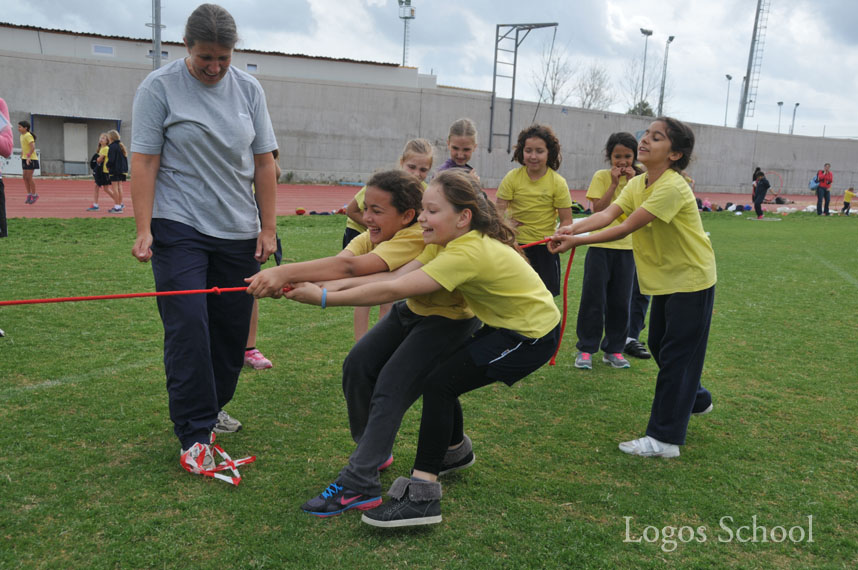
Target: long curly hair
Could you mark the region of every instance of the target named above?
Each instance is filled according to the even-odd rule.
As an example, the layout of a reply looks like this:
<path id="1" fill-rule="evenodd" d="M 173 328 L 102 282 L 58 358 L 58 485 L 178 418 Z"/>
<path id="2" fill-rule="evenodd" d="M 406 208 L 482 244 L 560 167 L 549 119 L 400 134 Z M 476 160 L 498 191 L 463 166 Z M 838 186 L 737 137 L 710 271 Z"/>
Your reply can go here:
<path id="1" fill-rule="evenodd" d="M 547 166 L 556 171 L 558 170 L 562 161 L 561 146 L 558 139 L 552 129 L 546 125 L 534 124 L 520 132 L 513 156 L 512 161 L 516 161 L 524 165 L 524 149 L 527 138 L 541 138 L 545 143 L 548 151 Z"/>

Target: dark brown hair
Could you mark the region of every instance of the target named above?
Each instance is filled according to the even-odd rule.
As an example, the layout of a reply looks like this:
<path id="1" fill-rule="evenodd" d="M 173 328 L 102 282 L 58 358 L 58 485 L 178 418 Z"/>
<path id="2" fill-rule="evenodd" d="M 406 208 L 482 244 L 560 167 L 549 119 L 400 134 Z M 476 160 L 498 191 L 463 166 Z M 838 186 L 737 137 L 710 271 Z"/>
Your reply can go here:
<path id="1" fill-rule="evenodd" d="M 514 152 L 512 160 L 524 165 L 524 149 L 527 138 L 541 138 L 545 143 L 548 151 L 547 166 L 556 171 L 558 170 L 562 161 L 561 149 L 559 141 L 552 129 L 546 125 L 535 124 L 519 132 L 518 140 Z"/>
<path id="2" fill-rule="evenodd" d="M 457 213 L 467 209 L 471 211 L 471 228 L 512 247 L 523 254 L 517 244 L 515 232 L 498 214 L 494 204 L 489 201 L 473 176 L 460 169 L 450 169 L 437 174 L 431 183 L 439 185 L 446 199 L 452 206 Z"/>
<path id="3" fill-rule="evenodd" d="M 637 140 L 631 133 L 625 132 L 618 132 L 610 135 L 605 147 L 605 155 L 606 159 L 610 164 L 612 154 L 616 145 L 621 145 L 633 151 L 633 156 L 632 167 L 638 175 L 644 171 L 638 165 L 638 159 Z"/>
<path id="4" fill-rule="evenodd" d="M 404 171 L 398 169 L 375 173 L 366 184 L 367 188 L 373 187 L 391 194 L 391 204 L 401 215 L 410 210 L 414 210 L 414 217 L 411 223 L 415 223 L 422 208 L 423 185 L 418 178 Z"/>
<path id="5" fill-rule="evenodd" d="M 18 125 L 22 126 L 24 128 L 33 136 L 33 140 L 35 141 L 37 137 L 36 136 L 31 130 L 31 125 L 28 121 L 24 120 L 18 122 Z"/>
<path id="6" fill-rule="evenodd" d="M 659 117 L 654 120 L 666 123 L 666 133 L 671 143 L 671 151 L 683 153 L 681 157 L 670 165 L 673 170 L 680 172 L 686 168 L 691 160 L 695 139 L 693 131 L 684 123 L 676 119 L 669 117 Z"/>

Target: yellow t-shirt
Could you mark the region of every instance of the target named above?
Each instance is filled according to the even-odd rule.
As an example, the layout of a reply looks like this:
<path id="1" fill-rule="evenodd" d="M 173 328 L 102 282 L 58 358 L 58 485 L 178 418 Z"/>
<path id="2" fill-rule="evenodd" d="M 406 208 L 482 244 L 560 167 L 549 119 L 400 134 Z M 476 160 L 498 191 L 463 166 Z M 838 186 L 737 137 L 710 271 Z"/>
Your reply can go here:
<path id="1" fill-rule="evenodd" d="M 357 192 L 354 198 L 361 212 L 365 211 L 365 201 L 366 185 Z M 350 218 L 347 218 L 346 227 L 353 229 L 359 232 L 364 232 L 368 229 L 366 227 L 356 222 Z"/>
<path id="2" fill-rule="evenodd" d="M 661 295 L 682 292 L 693 292 L 707 289 L 715 284 L 717 279 L 714 252 L 709 239 L 704 231 L 693 192 L 680 174 L 670 168 L 654 184 L 646 188 L 646 175 L 640 175 L 630 181 L 615 202 L 627 216 L 641 206 L 656 217 L 653 221 L 633 233 L 633 250 L 641 293 L 651 295 Z"/>
<path id="3" fill-rule="evenodd" d="M 35 138 L 29 131 L 19 135 L 21 150 L 21 159 L 39 160 L 38 159 L 35 148 Z"/>
<path id="4" fill-rule="evenodd" d="M 847 190 L 846 190 L 844 194 L 844 196 L 843 201 L 849 203 L 847 202 L 851 202 L 855 194 L 853 191 Z"/>
<path id="5" fill-rule="evenodd" d="M 592 179 L 585 197 L 594 202 L 603 197 L 611 184 L 611 169 L 603 169 L 596 172 Z M 630 235 L 614 241 L 596 244 L 592 244 L 591 247 L 599 247 L 613 249 L 632 250 L 632 237 Z M 611 203 L 615 202 L 628 181 L 626 176 L 621 176 L 615 189 Z M 625 220 L 626 216 L 621 215 L 607 226 L 603 229 L 618 225 Z"/>
<path id="6" fill-rule="evenodd" d="M 443 246 L 428 244 L 417 260 L 424 264 L 421 269 L 448 291 L 459 291 L 469 306 L 480 320 L 491 327 L 508 329 L 530 338 L 540 338 L 548 333 L 559 323 L 560 315 L 553 298 L 538 275 L 521 255 L 512 248 L 477 231 L 473 230 Z"/>
<path id="7" fill-rule="evenodd" d="M 370 241 L 368 231 L 354 238 L 345 248 L 357 256 L 372 253 L 379 256 L 388 265 L 389 271 L 393 271 L 415 259 L 424 250 L 424 242 L 422 236 L 422 228 L 416 223 L 399 231 L 390 239 L 376 246 Z M 456 320 L 473 318 L 474 314 L 468 307 L 460 293 L 443 290 L 424 295 L 416 296 L 407 299 L 407 305 L 414 313 L 424 316 L 436 315 Z"/>
<path id="8" fill-rule="evenodd" d="M 533 182 L 528 175 L 526 167 L 522 166 L 511 171 L 505 176 L 498 188 L 497 198 L 509 201 L 509 216 L 522 223 L 517 230 L 517 242 L 523 244 L 541 240 L 553 234 L 556 228 L 557 208 L 571 208 L 572 202 L 566 180 L 550 167 L 545 175 Z"/>
<path id="9" fill-rule="evenodd" d="M 103 156 L 103 160 L 101 164 L 102 166 L 103 173 L 109 173 L 108 166 L 107 164 L 108 160 L 109 146 L 103 146 L 98 152 L 99 156 Z"/>

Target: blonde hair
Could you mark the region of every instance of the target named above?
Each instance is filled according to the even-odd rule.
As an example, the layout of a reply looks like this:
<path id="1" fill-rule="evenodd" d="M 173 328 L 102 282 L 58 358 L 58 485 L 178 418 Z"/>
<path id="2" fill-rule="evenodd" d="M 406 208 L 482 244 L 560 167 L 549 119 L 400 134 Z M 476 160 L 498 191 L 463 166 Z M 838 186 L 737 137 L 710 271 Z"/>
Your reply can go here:
<path id="1" fill-rule="evenodd" d="M 428 140 L 421 138 L 408 140 L 404 147 L 400 159 L 400 164 L 404 163 L 410 156 L 417 155 L 422 155 L 429 156 L 430 160 L 429 168 L 431 168 L 434 157 L 432 145 Z"/>
<path id="2" fill-rule="evenodd" d="M 462 118 L 455 121 L 450 127 L 447 141 L 454 136 L 463 136 L 472 138 L 475 144 L 477 143 L 477 130 L 473 121 L 468 118 Z"/>
<path id="3" fill-rule="evenodd" d="M 106 133 L 110 142 L 118 142 L 121 150 L 124 156 L 129 155 L 125 146 L 121 141 L 119 132 L 116 130 L 111 130 Z"/>

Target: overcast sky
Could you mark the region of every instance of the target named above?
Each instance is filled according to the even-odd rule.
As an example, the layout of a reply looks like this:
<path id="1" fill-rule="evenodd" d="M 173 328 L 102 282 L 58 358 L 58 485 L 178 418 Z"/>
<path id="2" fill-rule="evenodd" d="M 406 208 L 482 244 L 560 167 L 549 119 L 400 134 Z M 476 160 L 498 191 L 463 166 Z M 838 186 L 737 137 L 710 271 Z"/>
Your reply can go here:
<path id="1" fill-rule="evenodd" d="M 735 127 L 743 77 L 746 71 L 757 0 L 549 0 L 545 1 L 469 0 L 411 0 L 417 15 L 411 22 L 408 65 L 436 75 L 439 84 L 491 91 L 496 24 L 559 23 L 553 48 L 579 69 L 595 64 L 608 70 L 615 98 L 610 110 L 624 112 L 629 108 L 628 62 L 642 60 L 645 44 L 640 27 L 654 30 L 647 43 L 647 75 L 659 84 L 667 36 L 676 36 L 669 49 L 665 113 L 690 122 L 723 125 L 726 107 L 728 125 Z M 770 5 L 755 112 L 745 119 L 745 128 L 777 132 L 779 117 L 777 101 L 783 101 L 780 132 L 788 132 L 796 109 L 795 134 L 858 138 L 858 114 L 854 100 L 858 91 L 858 12 L 855 0 L 768 0 Z M 238 48 L 396 63 L 402 61 L 403 27 L 397 0 L 219 0 L 235 17 L 242 40 Z M 83 0 L 5 0 L 0 22 L 137 38 L 151 38 L 151 1 L 143 0 L 97 3 Z M 539 67 L 541 52 L 550 48 L 554 34 L 551 28 L 532 31 L 519 48 L 517 97 L 536 101 L 533 74 Z M 196 2 L 162 0 L 163 40 L 181 41 L 184 24 Z M 657 108 L 658 92 L 648 100 Z M 725 74 L 731 74 L 728 108 L 728 83 Z"/>

